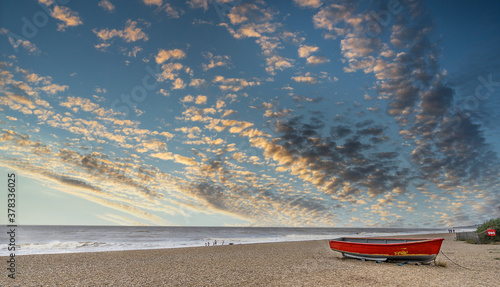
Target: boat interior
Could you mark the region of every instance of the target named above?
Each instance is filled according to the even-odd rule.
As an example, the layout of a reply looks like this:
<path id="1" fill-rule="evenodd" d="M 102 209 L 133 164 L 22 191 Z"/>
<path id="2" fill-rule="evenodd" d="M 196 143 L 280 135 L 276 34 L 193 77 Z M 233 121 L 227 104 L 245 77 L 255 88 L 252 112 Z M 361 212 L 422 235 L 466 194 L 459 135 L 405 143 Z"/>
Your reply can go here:
<path id="1" fill-rule="evenodd" d="M 341 241 L 355 243 L 360 243 L 381 244 L 387 244 L 402 243 L 415 242 L 424 240 L 428 240 L 426 239 L 403 239 L 397 238 L 393 239 L 385 238 L 359 238 L 341 237 L 343 238 L 337 238 L 332 240 L 335 241 Z"/>

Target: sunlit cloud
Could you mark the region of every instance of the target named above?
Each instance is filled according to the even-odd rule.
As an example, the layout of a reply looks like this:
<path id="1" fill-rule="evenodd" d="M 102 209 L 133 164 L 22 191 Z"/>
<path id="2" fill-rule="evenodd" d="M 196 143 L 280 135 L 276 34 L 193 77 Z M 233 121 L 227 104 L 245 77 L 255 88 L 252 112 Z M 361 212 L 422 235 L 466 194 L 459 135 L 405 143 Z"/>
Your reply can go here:
<path id="1" fill-rule="evenodd" d="M 304 58 L 310 57 L 311 53 L 315 52 L 319 50 L 319 47 L 318 47 L 303 45 L 298 50 L 299 57 Z"/>
<path id="2" fill-rule="evenodd" d="M 98 6 L 105 10 L 105 11 L 110 12 L 114 12 L 116 8 L 109 0 L 101 0 L 98 4 Z"/>
<path id="3" fill-rule="evenodd" d="M 190 7 L 194 9 L 198 8 L 202 8 L 205 12 L 206 11 L 208 10 L 209 0 L 190 0 L 186 2 L 190 5 Z"/>
<path id="4" fill-rule="evenodd" d="M 129 19 L 127 20 L 125 28 L 123 30 L 111 29 L 106 28 L 98 30 L 99 29 L 93 29 L 94 34 L 103 42 L 95 47 L 98 48 L 107 48 L 112 43 L 108 42 L 114 38 L 119 38 L 123 39 L 127 43 L 131 42 L 135 42 L 140 40 L 145 41 L 149 41 L 149 36 L 139 27 L 137 27 L 138 23 L 137 21 L 133 21 Z M 148 24 L 145 25 L 148 26 Z"/>
<path id="5" fill-rule="evenodd" d="M 210 62 L 207 64 L 202 64 L 203 69 L 206 71 L 210 69 L 212 69 L 216 67 L 226 67 L 230 65 L 231 61 L 230 57 L 226 55 L 222 56 L 215 56 L 211 53 L 210 52 L 206 52 L 202 55 Z"/>
<path id="6" fill-rule="evenodd" d="M 248 81 L 244 79 L 234 78 L 226 78 L 222 76 L 216 76 L 213 80 L 212 82 L 218 84 L 219 84 L 219 88 L 222 90 L 229 90 L 234 91 L 236 92 L 241 90 L 246 87 L 258 86 L 261 83 L 258 81 Z"/>
<path id="7" fill-rule="evenodd" d="M 295 3 L 301 7 L 314 8 L 318 8 L 322 5 L 322 1 L 320 0 L 294 0 Z"/>
<path id="8" fill-rule="evenodd" d="M 53 10 L 51 14 L 51 16 L 63 22 L 58 24 L 58 30 L 60 31 L 64 31 L 68 27 L 72 27 L 80 25 L 84 24 L 83 23 L 77 12 L 73 11 L 67 7 L 62 6 L 58 6 L 56 5 Z"/>
<path id="9" fill-rule="evenodd" d="M 161 64 L 171 59 L 177 59 L 177 60 L 185 58 L 186 56 L 185 52 L 180 49 L 167 50 L 161 49 L 155 58 L 157 64 Z"/>
<path id="10" fill-rule="evenodd" d="M 314 77 L 313 77 L 311 73 L 307 72 L 305 75 L 297 76 L 292 77 L 291 79 L 296 82 L 301 83 L 311 84 L 315 84 L 319 81 Z"/>
<path id="11" fill-rule="evenodd" d="M 163 2 L 162 0 L 143 0 L 143 2 L 147 5 L 152 5 L 161 6 Z"/>

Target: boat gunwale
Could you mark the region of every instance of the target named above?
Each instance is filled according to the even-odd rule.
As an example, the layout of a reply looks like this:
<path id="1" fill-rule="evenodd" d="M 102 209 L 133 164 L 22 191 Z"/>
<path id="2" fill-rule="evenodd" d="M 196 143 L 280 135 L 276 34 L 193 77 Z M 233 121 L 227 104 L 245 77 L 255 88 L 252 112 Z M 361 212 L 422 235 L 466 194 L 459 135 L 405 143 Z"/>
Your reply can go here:
<path id="1" fill-rule="evenodd" d="M 422 243 L 430 242 L 435 241 L 444 241 L 444 238 L 379 238 L 353 237 L 342 237 L 338 238 L 329 240 L 331 242 L 336 242 L 348 244 L 364 245 L 377 246 L 375 245 L 387 246 L 404 245 Z M 353 239 L 382 240 L 394 241 L 401 240 L 411 240 L 411 241 L 391 243 L 384 243 L 376 242 L 378 243 L 362 242 L 354 242 L 350 241 L 338 240 L 339 239 Z"/>

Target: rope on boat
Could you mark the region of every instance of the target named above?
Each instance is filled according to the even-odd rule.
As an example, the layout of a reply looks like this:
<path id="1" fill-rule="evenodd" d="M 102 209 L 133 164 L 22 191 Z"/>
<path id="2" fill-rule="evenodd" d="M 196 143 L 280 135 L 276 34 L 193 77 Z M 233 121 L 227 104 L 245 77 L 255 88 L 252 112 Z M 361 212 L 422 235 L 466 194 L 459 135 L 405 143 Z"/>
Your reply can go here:
<path id="1" fill-rule="evenodd" d="M 474 271 L 474 270 L 467 267 L 461 265 L 457 263 L 452 260 L 441 250 L 440 253 L 444 256 L 450 261 L 456 265 L 465 269 L 469 270 Z"/>

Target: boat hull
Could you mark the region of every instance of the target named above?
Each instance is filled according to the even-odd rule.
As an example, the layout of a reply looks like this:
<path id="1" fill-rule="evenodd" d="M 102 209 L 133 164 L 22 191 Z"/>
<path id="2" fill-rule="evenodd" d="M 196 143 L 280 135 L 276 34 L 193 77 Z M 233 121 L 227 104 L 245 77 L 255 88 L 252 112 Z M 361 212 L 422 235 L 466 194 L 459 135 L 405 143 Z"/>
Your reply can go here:
<path id="1" fill-rule="evenodd" d="M 444 238 L 428 239 L 403 239 L 399 238 L 395 239 L 355 238 L 344 238 L 335 239 L 330 241 L 330 248 L 334 251 L 340 252 L 343 256 L 360 259 L 383 261 L 397 261 L 420 262 L 428 262 L 434 259 L 438 254 Z"/>

